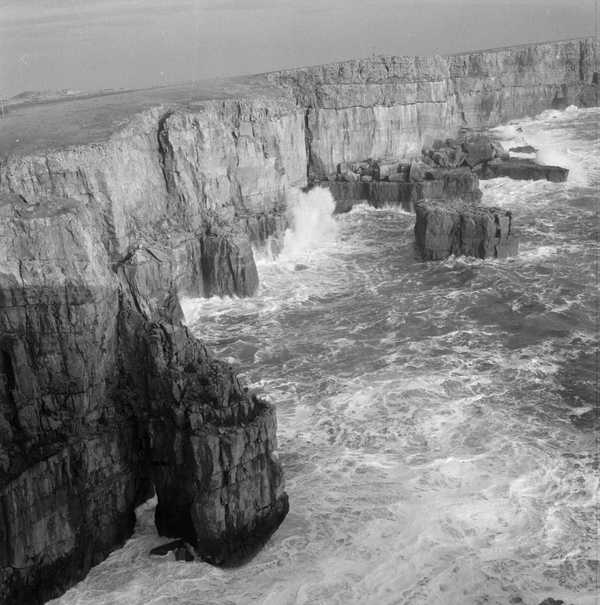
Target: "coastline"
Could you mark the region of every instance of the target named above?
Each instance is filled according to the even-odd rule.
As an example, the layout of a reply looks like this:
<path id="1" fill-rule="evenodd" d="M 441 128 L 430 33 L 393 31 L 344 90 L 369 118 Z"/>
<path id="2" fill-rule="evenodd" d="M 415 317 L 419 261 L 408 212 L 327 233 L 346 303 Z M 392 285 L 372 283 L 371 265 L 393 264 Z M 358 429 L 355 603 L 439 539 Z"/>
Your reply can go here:
<path id="1" fill-rule="evenodd" d="M 454 135 L 461 126 L 488 127 L 546 109 L 576 104 L 599 104 L 594 42 L 583 40 L 432 58 L 375 58 L 234 79 L 214 88 L 122 93 L 107 96 L 54 102 L 20 109 L 0 122 L 2 138 L 25 131 L 18 144 L 4 142 L 0 167 L 0 188 L 5 224 L 0 248 L 6 269 L 0 282 L 2 339 L 4 442 L 2 477 L 4 536 L 0 594 L 10 603 L 26 596 L 39 602 L 68 587 L 133 531 L 133 509 L 156 487 L 168 517 L 178 517 L 198 494 L 188 485 L 200 479 L 204 501 L 185 528 L 165 528 L 165 535 L 189 532 L 195 515 L 217 519 L 213 536 L 244 534 L 263 518 L 272 518 L 267 533 L 277 526 L 288 509 L 281 468 L 272 455 L 276 447 L 274 410 L 246 393 L 229 367 L 217 362 L 180 324 L 179 294 L 251 295 L 258 285 L 251 247 L 283 234 L 287 196 L 313 178 L 331 173 L 338 163 L 373 157 L 413 158 L 430 139 Z M 231 471 L 249 460 L 259 462 L 247 477 L 232 478 Z M 249 494 L 261 494 L 263 515 L 247 503 Z M 230 520 L 244 509 L 242 528 Z M 158 378 L 150 384 L 136 377 L 147 373 Z M 94 529 L 91 521 L 100 514 L 105 525 Z M 57 519 L 64 524 L 63 534 L 52 533 Z M 60 567 L 66 573 L 59 580 L 49 576 Z M 82 507 L 75 505 L 84 493 L 91 495 Z M 215 469 L 214 461 L 226 457 L 226 465 Z M 222 513 L 217 502 L 222 495 L 227 504 Z M 256 435 L 246 426 L 257 419 Z M 108 483 L 112 497 L 101 499 Z M 228 82 L 235 82 L 236 92 L 227 92 Z M 47 367 L 40 368 L 40 350 Z"/>

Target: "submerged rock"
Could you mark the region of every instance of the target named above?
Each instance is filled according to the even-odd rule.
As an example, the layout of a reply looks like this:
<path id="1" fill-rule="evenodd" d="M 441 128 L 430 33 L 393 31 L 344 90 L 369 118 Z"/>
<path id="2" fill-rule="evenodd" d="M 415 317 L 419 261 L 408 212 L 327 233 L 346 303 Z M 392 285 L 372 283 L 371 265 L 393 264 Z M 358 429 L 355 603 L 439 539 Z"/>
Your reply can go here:
<path id="1" fill-rule="evenodd" d="M 511 158 L 507 160 L 496 159 L 477 167 L 477 172 L 481 179 L 488 179 L 502 177 L 507 177 L 519 180 L 547 180 L 553 182 L 564 182 L 568 179 L 569 170 L 558 166 L 544 165 L 538 164 L 534 161 L 530 159 L 523 159 Z"/>
<path id="2" fill-rule="evenodd" d="M 510 148 L 509 151 L 514 153 L 518 153 L 529 154 L 536 153 L 538 150 L 530 145 L 525 145 L 521 146 L 518 146 Z"/>
<path id="3" fill-rule="evenodd" d="M 462 201 L 430 200 L 416 203 L 416 220 L 414 230 L 417 250 L 423 260 L 442 260 L 451 255 L 461 255 L 479 258 L 503 258 L 516 255 L 518 251 L 518 241 L 512 230 L 512 216 L 510 211 L 476 205 Z"/>
<path id="4" fill-rule="evenodd" d="M 187 561 L 187 562 L 195 560 L 195 554 L 192 547 L 183 540 L 179 539 L 154 548 L 150 552 L 150 556 L 165 556 L 170 552 L 174 552 L 175 560 L 180 561 Z"/>

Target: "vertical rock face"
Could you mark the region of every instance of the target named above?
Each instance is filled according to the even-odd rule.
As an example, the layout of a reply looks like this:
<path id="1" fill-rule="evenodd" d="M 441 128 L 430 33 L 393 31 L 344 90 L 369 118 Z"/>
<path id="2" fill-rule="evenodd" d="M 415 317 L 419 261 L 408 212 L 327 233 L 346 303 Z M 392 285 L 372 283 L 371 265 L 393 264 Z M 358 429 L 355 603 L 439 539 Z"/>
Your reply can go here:
<path id="1" fill-rule="evenodd" d="M 97 97 L 73 99 L 11 111 L 0 122 L 0 553 L 0 602 L 33 604 L 60 593 L 132 533 L 135 506 L 157 489 L 157 526 L 164 535 L 185 538 L 205 559 L 218 563 L 236 563 L 267 538 L 288 511 L 281 470 L 275 456 L 275 418 L 272 406 L 246 392 L 227 366 L 217 361 L 183 328 L 177 295 L 252 295 L 258 284 L 252 249 L 285 230 L 288 190 L 306 185 L 310 177 L 329 175 L 340 162 L 419 157 L 423 143 L 455 134 L 461 126 L 482 127 L 569 103 L 598 105 L 598 78 L 593 41 L 579 40 L 444 57 L 382 57 L 270 74 L 230 82 L 239 98 L 207 101 L 202 91 L 122 93 L 109 111 Z M 457 207 L 448 211 L 417 205 L 418 237 L 427 258 L 454 253 L 500 256 L 513 250 L 510 217 L 497 210 L 471 212 Z M 476 194 L 476 177 L 418 180 L 419 166 L 413 165 L 407 177 L 390 172 L 387 182 L 340 183 L 347 187 L 368 186 L 375 203 L 394 194 L 399 202 L 428 196 Z M 71 117 L 86 125 L 86 140 L 73 129 Z"/>
<path id="2" fill-rule="evenodd" d="M 306 109 L 307 136 L 310 143 L 310 172 L 317 179 L 333 172 L 339 163 L 372 158 L 419 157 L 422 146 L 434 139 L 454 135 L 461 126 L 488 127 L 511 119 L 536 114 L 546 109 L 572 105 L 598 105 L 597 43 L 590 39 L 530 45 L 442 57 L 401 57 L 385 56 L 279 72 L 268 75 L 269 81 L 288 87 Z"/>
<path id="3" fill-rule="evenodd" d="M 461 199 L 466 201 L 477 202 L 481 199 L 478 176 L 468 169 L 427 169 L 427 179 L 416 181 L 382 181 L 360 182 L 326 181 L 319 184 L 328 188 L 336 201 L 336 213 L 348 212 L 355 203 L 365 201 L 375 207 L 382 207 L 386 205 L 399 206 L 408 211 L 414 211 L 415 205 L 421 199 Z"/>
<path id="4" fill-rule="evenodd" d="M 95 238 L 91 216 L 74 201 L 50 199 L 39 205 L 27 205 L 19 198 L 3 198 L 1 203 L 0 250 L 0 349 L 3 362 L 0 380 L 0 601 L 8 603 L 38 602 L 68 586 L 130 534 L 134 525 L 133 507 L 149 494 L 148 485 L 140 471 L 139 429 L 126 402 L 119 406 L 112 396 L 117 369 L 119 296 L 117 280 L 111 275 L 105 249 Z"/>
<path id="5" fill-rule="evenodd" d="M 176 325 L 180 312 L 168 266 L 157 249 L 139 249 L 113 269 L 89 210 L 79 201 L 54 198 L 31 204 L 16 196 L 2 196 L 0 236 L 0 553 L 0 600 L 4 603 L 36 603 L 60 593 L 129 536 L 134 526 L 134 507 L 150 495 L 154 485 L 158 496 L 157 527 L 164 535 L 184 537 L 208 560 L 222 564 L 248 555 L 249 545 L 259 546 L 279 524 L 288 510 L 280 465 L 274 457 L 276 427 L 273 406 L 245 392 L 229 367 L 215 360 L 184 328 Z"/>
<path id="6" fill-rule="evenodd" d="M 135 116 L 126 127 L 99 143 L 9 157 L 0 164 L 0 192 L 18 194 L 33 202 L 49 197 L 63 197 L 83 202 L 92 209 L 92 219 L 113 262 L 119 262 L 144 242 L 160 243 L 171 256 L 171 268 L 179 277 L 180 289 L 191 295 L 249 295 L 254 293 L 257 283 L 251 244 L 259 245 L 284 223 L 285 198 L 290 187 L 303 186 L 306 181 L 306 155 L 303 112 L 283 96 L 279 101 L 256 99 L 249 101 L 209 101 L 192 108 L 174 110 L 154 109 Z M 248 222 L 256 223 L 253 234 L 246 229 Z"/>
<path id="7" fill-rule="evenodd" d="M 512 216 L 510 212 L 502 209 L 478 206 L 460 201 L 430 200 L 417 203 L 416 210 L 415 236 L 417 249 L 423 260 L 441 260 L 453 255 L 470 256 L 483 259 L 490 258 L 503 258 L 516 255 L 518 250 L 518 241 L 512 229 Z"/>

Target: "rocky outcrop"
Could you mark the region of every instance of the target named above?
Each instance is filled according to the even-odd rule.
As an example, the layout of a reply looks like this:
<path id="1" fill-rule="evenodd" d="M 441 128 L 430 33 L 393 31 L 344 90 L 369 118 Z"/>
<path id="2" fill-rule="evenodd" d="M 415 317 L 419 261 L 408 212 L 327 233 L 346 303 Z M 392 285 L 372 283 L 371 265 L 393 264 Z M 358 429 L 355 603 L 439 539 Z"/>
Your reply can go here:
<path id="1" fill-rule="evenodd" d="M 4 603 L 39 603 L 60 593 L 129 536 L 134 526 L 133 508 L 157 490 L 157 528 L 162 535 L 183 538 L 205 559 L 222 565 L 238 561 L 260 545 L 280 523 L 288 510 L 281 469 L 273 453 L 276 447 L 274 407 L 244 389 L 228 366 L 215 360 L 177 321 L 181 314 L 175 291 L 175 279 L 159 250 L 141 249 L 113 267 L 90 210 L 81 202 L 56 197 L 29 203 L 19 196 L 1 197 L 0 250 L 0 520 L 0 600 Z"/>
<path id="2" fill-rule="evenodd" d="M 318 185 L 326 187 L 330 190 L 336 202 L 336 213 L 348 212 L 356 203 L 365 202 L 374 207 L 399 206 L 408 211 L 413 211 L 416 203 L 423 199 L 460 199 L 476 202 L 481 199 L 481 192 L 479 188 L 479 179 L 473 172 L 467 169 L 433 169 L 425 167 L 422 180 L 411 180 L 407 177 L 405 181 L 393 180 L 361 182 L 335 181 L 321 181 Z"/>
<path id="3" fill-rule="evenodd" d="M 464 255 L 483 259 L 490 258 L 503 258 L 516 255 L 518 250 L 518 241 L 512 229 L 512 216 L 510 212 L 502 209 L 480 206 L 460 201 L 430 200 L 417 203 L 416 208 L 415 238 L 417 251 L 423 260 L 442 260 L 452 255 Z"/>
<path id="4" fill-rule="evenodd" d="M 485 163 L 477 167 L 477 172 L 480 179 L 489 179 L 501 177 L 506 177 L 519 180 L 547 180 L 553 182 L 564 182 L 568 179 L 569 170 L 563 167 L 537 164 L 534 160 L 511 158 L 505 160 L 495 159 Z"/>
<path id="5" fill-rule="evenodd" d="M 135 116 L 127 126 L 98 143 L 10 156 L 0 164 L 0 191 L 22 195 L 31 203 L 50 197 L 63 197 L 83 202 L 92 209 L 93 219 L 112 262 L 119 262 L 146 242 L 161 246 L 170 257 L 171 273 L 176 275 L 179 290 L 192 295 L 252 295 L 257 287 L 256 270 L 250 246 L 261 244 L 285 222 L 285 200 L 290 187 L 304 185 L 306 176 L 303 112 L 289 101 L 256 98 L 251 101 L 208 101 L 200 106 L 152 109 Z"/>
<path id="6" fill-rule="evenodd" d="M 338 164 L 380 157 L 378 179 L 367 173 L 359 184 L 375 204 L 390 199 L 413 202 L 422 197 L 477 195 L 475 176 L 426 176 L 433 169 L 456 169 L 462 154 L 445 151 L 446 165 L 422 166 L 421 149 L 436 139 L 455 137 L 463 126 L 482 128 L 555 106 L 599 103 L 593 41 L 579 40 L 444 57 L 381 57 L 231 80 L 207 90 L 197 85 L 74 97 L 49 103 L 11 105 L 0 123 L 0 556 L 0 600 L 9 603 L 36 602 L 60 593 L 132 533 L 135 506 L 155 489 L 158 495 L 157 526 L 163 534 L 183 539 L 208 561 L 230 563 L 247 556 L 245 545 L 259 546 L 288 510 L 280 469 L 275 457 L 275 418 L 271 406 L 246 392 L 227 366 L 218 362 L 183 328 L 177 295 L 252 295 L 258 284 L 252 249 L 280 235 L 286 226 L 286 206 L 289 189 L 335 173 Z M 435 236 L 436 214 L 424 228 L 426 250 L 499 253 L 510 244 L 510 220 L 503 214 L 477 213 L 463 221 L 458 241 Z M 329 183 L 350 198 L 365 193 L 352 182 Z"/>

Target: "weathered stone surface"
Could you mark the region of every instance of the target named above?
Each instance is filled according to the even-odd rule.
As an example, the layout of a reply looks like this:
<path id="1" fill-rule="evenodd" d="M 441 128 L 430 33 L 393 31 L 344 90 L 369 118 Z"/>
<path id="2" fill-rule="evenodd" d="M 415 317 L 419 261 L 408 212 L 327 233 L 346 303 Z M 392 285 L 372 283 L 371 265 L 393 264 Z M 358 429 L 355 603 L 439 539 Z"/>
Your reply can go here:
<path id="1" fill-rule="evenodd" d="M 0 163 L 0 192 L 21 194 L 31 203 L 51 196 L 79 200 L 93 208 L 93 220 L 113 262 L 118 262 L 147 241 L 161 245 L 177 257 L 172 269 L 178 273 L 183 290 L 194 295 L 221 294 L 251 295 L 256 287 L 252 274 L 255 270 L 249 239 L 271 229 L 278 230 L 284 222 L 286 198 L 289 188 L 306 184 L 306 157 L 303 111 L 289 102 L 257 99 L 253 101 L 207 101 L 202 106 L 185 111 L 156 108 L 137 115 L 122 129 L 100 143 L 10 156 Z M 279 219 L 266 221 L 252 232 L 247 225 L 257 217 L 278 215 Z M 199 259 L 210 270 L 198 271 Z M 249 279 L 240 278 L 245 270 Z M 214 252 L 218 257 L 206 258 Z"/>
<path id="2" fill-rule="evenodd" d="M 461 255 L 482 258 L 502 258 L 516 255 L 518 250 L 518 241 L 512 229 L 512 216 L 509 211 L 481 206 L 461 201 L 430 200 L 417 202 L 416 207 L 415 238 L 417 251 L 423 260 L 442 260 L 451 255 Z"/>
<path id="3" fill-rule="evenodd" d="M 537 164 L 534 160 L 511 158 L 507 160 L 494 160 L 477 167 L 477 173 L 481 179 L 488 179 L 500 177 L 507 177 L 520 180 L 546 180 L 554 182 L 564 182 L 568 179 L 569 170 L 562 167 Z"/>
<path id="4" fill-rule="evenodd" d="M 229 367 L 217 361 L 178 323 L 181 313 L 175 293 L 175 275 L 170 272 L 173 260 L 158 247 L 140 248 L 113 266 L 89 207 L 71 199 L 51 198 L 30 204 L 19 196 L 4 195 L 0 197 L 0 505 L 0 600 L 4 603 L 39 603 L 61 592 L 130 535 L 134 524 L 134 509 L 156 489 L 158 497 L 157 524 L 161 532 L 193 543 L 201 556 L 213 562 L 230 563 L 248 555 L 248 544 L 260 545 L 284 518 L 288 506 L 280 467 L 272 453 L 276 446 L 274 408 L 246 392 Z"/>
<path id="5" fill-rule="evenodd" d="M 536 114 L 559 104 L 598 105 L 598 84 L 594 83 L 596 43 L 591 39 L 537 44 L 441 57 L 404 57 L 384 56 L 278 72 L 265 76 L 268 82 L 287 86 L 301 105 L 307 108 L 306 119 L 310 143 L 309 170 L 315 178 L 332 171 L 339 162 L 358 161 L 363 158 L 416 158 L 430 141 L 456 135 L 461 127 L 487 128 L 509 120 Z"/>
<path id="6" fill-rule="evenodd" d="M 497 155 L 489 137 L 482 135 L 474 135 L 469 137 L 463 142 L 462 147 L 465 154 L 465 162 L 472 168 L 484 162 L 487 162 L 493 159 Z"/>
<path id="7" fill-rule="evenodd" d="M 339 181 L 318 183 L 330 190 L 336 202 L 336 213 L 348 212 L 356 202 L 366 202 L 375 207 L 382 207 L 386 205 L 398 205 L 405 209 L 410 211 L 414 209 L 414 204 L 421 199 L 438 198 L 454 199 L 458 198 L 475 202 L 481 199 L 478 176 L 467 168 L 455 169 L 433 169 L 427 168 L 427 179 L 420 182 L 392 181 L 380 181 L 353 183 Z"/>

